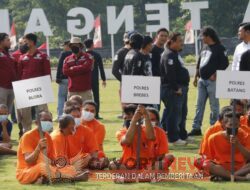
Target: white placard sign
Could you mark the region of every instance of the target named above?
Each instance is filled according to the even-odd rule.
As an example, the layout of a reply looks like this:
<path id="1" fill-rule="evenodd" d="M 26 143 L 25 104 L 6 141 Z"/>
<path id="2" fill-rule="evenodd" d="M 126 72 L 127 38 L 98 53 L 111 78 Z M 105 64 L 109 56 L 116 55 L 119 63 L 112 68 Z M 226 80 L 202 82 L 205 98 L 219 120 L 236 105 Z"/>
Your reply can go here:
<path id="1" fill-rule="evenodd" d="M 122 78 L 122 93 L 121 95 L 122 99 L 122 103 L 127 103 L 146 104 L 159 104 L 160 102 L 160 77 L 139 76 L 135 76 L 123 75 Z"/>
<path id="2" fill-rule="evenodd" d="M 217 71 L 216 90 L 216 97 L 218 98 L 237 99 L 250 99 L 250 79 L 249 81 L 250 72 L 246 71 Z"/>
<path id="3" fill-rule="evenodd" d="M 25 80 L 17 81 L 12 83 L 15 96 L 16 104 L 17 109 L 18 109 L 39 105 L 46 104 L 54 101 L 53 90 L 52 91 L 51 79 L 49 75 L 41 77 L 33 78 Z"/>

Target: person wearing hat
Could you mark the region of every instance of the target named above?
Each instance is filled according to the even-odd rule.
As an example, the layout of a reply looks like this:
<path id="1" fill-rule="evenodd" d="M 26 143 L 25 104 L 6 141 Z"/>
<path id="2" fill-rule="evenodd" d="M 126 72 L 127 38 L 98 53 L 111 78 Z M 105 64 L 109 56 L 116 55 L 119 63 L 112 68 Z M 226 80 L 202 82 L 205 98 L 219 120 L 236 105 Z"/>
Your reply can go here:
<path id="1" fill-rule="evenodd" d="M 82 97 L 83 101 L 90 100 L 94 99 L 93 98 L 92 89 L 92 75 L 93 65 L 94 61 L 92 56 L 90 54 L 83 52 L 83 45 L 80 38 L 78 37 L 72 37 L 70 41 L 69 47 L 71 48 L 72 54 L 65 59 L 63 66 L 63 74 L 67 76 L 68 78 L 68 100 L 71 96 L 76 95 L 78 95 Z"/>
<path id="2" fill-rule="evenodd" d="M 100 72 L 100 73 L 102 81 L 102 85 L 105 89 L 106 85 L 106 78 L 104 69 L 103 64 L 102 58 L 100 54 L 98 52 L 94 51 L 94 44 L 93 39 L 86 39 L 84 42 L 84 44 L 86 48 L 86 52 L 93 56 L 94 60 L 94 68 L 92 72 L 92 88 L 95 104 L 96 102 L 96 119 L 102 119 L 99 114 L 100 107 L 99 88 L 99 70 Z"/>
<path id="3" fill-rule="evenodd" d="M 148 70 L 146 66 L 145 57 L 140 51 L 143 45 L 144 45 L 145 39 L 141 34 L 137 33 L 134 34 L 130 36 L 130 43 L 131 49 L 127 54 L 125 58 L 124 65 L 123 74 L 126 75 L 137 75 L 148 76 Z M 151 68 L 151 72 L 152 74 L 152 70 Z"/>
<path id="4" fill-rule="evenodd" d="M 63 74 L 63 65 L 65 58 L 72 54 L 71 50 L 69 46 L 70 41 L 68 40 L 62 44 L 63 50 L 60 55 L 58 64 L 57 69 L 56 78 L 56 82 L 59 86 L 58 87 L 58 100 L 57 111 L 58 117 L 57 115 L 56 122 L 62 116 L 63 112 L 63 108 L 64 104 L 67 99 L 68 87 L 68 77 Z"/>
<path id="5" fill-rule="evenodd" d="M 240 63 L 242 54 L 246 51 L 250 49 L 250 23 L 242 23 L 239 25 L 238 36 L 239 40 L 242 40 L 242 42 L 236 46 L 235 51 L 233 56 L 232 69 L 234 71 L 239 71 Z"/>

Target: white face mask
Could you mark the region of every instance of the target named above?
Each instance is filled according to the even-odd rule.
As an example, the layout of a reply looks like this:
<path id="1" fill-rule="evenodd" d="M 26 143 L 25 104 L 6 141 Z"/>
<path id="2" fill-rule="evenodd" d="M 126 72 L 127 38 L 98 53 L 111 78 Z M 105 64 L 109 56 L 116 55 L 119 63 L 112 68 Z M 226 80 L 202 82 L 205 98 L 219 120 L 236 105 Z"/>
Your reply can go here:
<path id="1" fill-rule="evenodd" d="M 95 116 L 92 112 L 86 111 L 84 110 L 82 113 L 82 119 L 86 121 L 92 121 L 93 120 Z"/>
<path id="2" fill-rule="evenodd" d="M 0 122 L 6 121 L 8 119 L 8 115 L 0 115 Z"/>
<path id="3" fill-rule="evenodd" d="M 53 129 L 53 123 L 49 121 L 41 121 L 41 127 L 43 132 L 51 132 Z"/>
<path id="4" fill-rule="evenodd" d="M 151 122 L 152 127 L 155 127 L 157 124 L 157 122 Z M 146 126 L 146 123 L 144 119 L 143 124 L 143 126 Z"/>
<path id="5" fill-rule="evenodd" d="M 81 124 L 81 118 L 74 118 L 76 128 L 77 127 Z"/>
<path id="6" fill-rule="evenodd" d="M 158 124 L 156 122 L 151 122 L 152 127 L 154 127 Z"/>

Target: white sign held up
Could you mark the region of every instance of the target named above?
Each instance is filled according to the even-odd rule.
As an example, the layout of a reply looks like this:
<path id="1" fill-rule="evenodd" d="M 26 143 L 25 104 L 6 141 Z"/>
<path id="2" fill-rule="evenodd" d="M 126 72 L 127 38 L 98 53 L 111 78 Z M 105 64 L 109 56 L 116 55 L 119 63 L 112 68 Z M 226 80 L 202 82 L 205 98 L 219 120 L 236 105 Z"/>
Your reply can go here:
<path id="1" fill-rule="evenodd" d="M 121 95 L 122 99 L 122 103 L 126 103 L 145 104 L 159 104 L 160 102 L 160 77 L 139 76 L 135 76 L 123 75 L 122 78 L 122 93 Z"/>
<path id="2" fill-rule="evenodd" d="M 250 79 L 249 81 L 250 72 L 246 71 L 217 71 L 216 90 L 216 96 L 217 98 L 234 99 L 249 99 L 250 97 Z"/>
<path id="3" fill-rule="evenodd" d="M 40 105 L 50 103 L 54 101 L 53 90 L 52 91 L 51 79 L 49 75 L 41 77 L 33 78 L 25 80 L 17 81 L 12 83 L 15 96 L 16 104 L 17 109 Z"/>

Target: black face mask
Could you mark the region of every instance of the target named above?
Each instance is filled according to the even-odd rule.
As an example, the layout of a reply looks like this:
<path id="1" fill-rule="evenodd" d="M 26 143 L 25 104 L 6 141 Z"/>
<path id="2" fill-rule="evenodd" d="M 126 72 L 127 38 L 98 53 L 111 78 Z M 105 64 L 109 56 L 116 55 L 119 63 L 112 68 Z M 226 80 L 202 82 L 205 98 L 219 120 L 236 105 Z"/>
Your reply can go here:
<path id="1" fill-rule="evenodd" d="M 229 136 L 233 134 L 233 132 L 232 128 L 226 128 L 227 135 Z M 235 135 L 239 134 L 238 133 L 238 128 L 235 128 Z"/>
<path id="2" fill-rule="evenodd" d="M 4 50 L 5 52 L 9 52 L 9 49 L 11 48 L 5 47 Z"/>
<path id="3" fill-rule="evenodd" d="M 128 129 L 130 125 L 131 121 L 132 120 L 125 120 L 123 126 L 124 126 Z"/>
<path id="4" fill-rule="evenodd" d="M 23 44 L 25 45 L 20 45 L 19 47 L 19 51 L 23 54 L 28 52 L 29 49 L 28 44 Z"/>
<path id="5" fill-rule="evenodd" d="M 80 48 L 76 46 L 72 46 L 71 49 L 74 54 L 78 54 L 80 52 Z"/>

